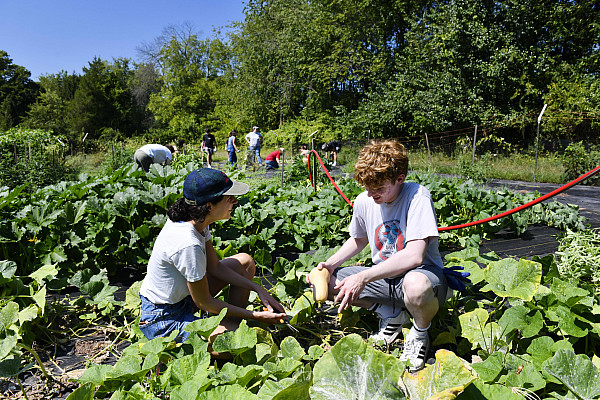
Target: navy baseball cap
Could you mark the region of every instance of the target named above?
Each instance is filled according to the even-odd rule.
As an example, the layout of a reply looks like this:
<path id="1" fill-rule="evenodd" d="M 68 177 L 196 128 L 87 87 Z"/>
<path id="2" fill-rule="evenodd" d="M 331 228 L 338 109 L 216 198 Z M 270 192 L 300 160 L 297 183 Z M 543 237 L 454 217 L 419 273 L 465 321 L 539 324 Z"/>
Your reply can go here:
<path id="1" fill-rule="evenodd" d="M 241 195 L 245 194 L 249 191 L 249 187 L 246 183 L 232 181 L 225 173 L 215 169 L 205 168 L 193 170 L 185 179 L 183 187 L 183 193 L 186 203 L 193 205 L 203 205 L 214 200 L 222 195 Z"/>

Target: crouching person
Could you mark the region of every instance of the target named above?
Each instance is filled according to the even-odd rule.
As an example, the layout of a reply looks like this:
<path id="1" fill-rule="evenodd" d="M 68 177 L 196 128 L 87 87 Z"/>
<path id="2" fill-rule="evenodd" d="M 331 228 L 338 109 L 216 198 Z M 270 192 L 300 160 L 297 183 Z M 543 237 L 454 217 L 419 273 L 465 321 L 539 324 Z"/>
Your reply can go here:
<path id="1" fill-rule="evenodd" d="M 412 318 L 412 326 L 405 340 L 401 361 L 410 360 L 412 372 L 422 369 L 427 358 L 430 341 L 427 331 L 440 306 L 445 302 L 448 288 L 443 271 L 443 262 L 438 250 L 438 232 L 434 207 L 429 191 L 419 184 L 405 181 L 408 170 L 408 159 L 403 145 L 393 140 L 372 142 L 361 150 L 355 168 L 354 179 L 366 189 L 355 201 L 351 223 L 349 229 L 350 237 L 334 255 L 316 267 L 327 268 L 332 278 L 329 283 L 329 298 L 339 303 L 339 313 L 353 304 L 374 311 L 379 316 L 379 331 L 372 335 L 373 339 L 389 344 L 395 341 L 401 333 L 402 326 L 410 322 L 409 313 Z M 360 252 L 369 243 L 373 267 L 353 266 L 339 268 L 342 264 Z"/>
<path id="2" fill-rule="evenodd" d="M 147 274 L 142 283 L 139 294 L 142 301 L 139 328 L 148 339 L 168 336 L 174 329 L 179 331 L 176 341 L 185 341 L 189 335 L 184 326 L 199 318 L 194 314 L 200 309 L 217 315 L 223 308 L 227 308 L 227 315 L 213 335 L 237 328 L 242 319 L 252 319 L 270 324 L 278 323 L 286 315 L 282 306 L 261 286 L 253 282 L 255 263 L 249 254 L 238 254 L 219 261 L 211 240 L 209 225 L 219 220 L 230 219 L 232 207 L 237 203 L 236 196 L 246 194 L 250 188 L 245 183 L 231 181 L 223 172 L 213 169 L 203 168 L 192 171 L 185 179 L 183 189 L 183 198 L 177 200 L 167 213 L 168 220 L 156 239 L 148 265 Z M 255 291 L 268 311 L 257 312 L 246 309 L 250 291 Z M 228 301 L 224 302 L 214 297 L 226 286 L 230 285 Z"/>

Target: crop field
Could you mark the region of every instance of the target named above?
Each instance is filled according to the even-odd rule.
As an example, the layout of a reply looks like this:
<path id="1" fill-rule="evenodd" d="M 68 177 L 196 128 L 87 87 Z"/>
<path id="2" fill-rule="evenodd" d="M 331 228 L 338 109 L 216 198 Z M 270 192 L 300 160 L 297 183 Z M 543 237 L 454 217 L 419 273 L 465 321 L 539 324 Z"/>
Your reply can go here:
<path id="1" fill-rule="evenodd" d="M 356 306 L 338 315 L 333 303 L 316 304 L 305 278 L 314 265 L 334 252 L 347 238 L 352 209 L 320 174 L 315 192 L 308 182 L 305 166 L 299 159 L 286 170 L 286 181 L 251 179 L 251 191 L 240 199 L 230 219 L 210 227 L 219 258 L 245 251 L 253 256 L 260 272 L 257 277 L 286 308 L 290 325 L 266 326 L 253 321 L 242 322 L 239 329 L 217 336 L 212 350 L 232 354 L 232 360 L 211 359 L 206 339 L 225 315 L 212 315 L 188 325 L 190 340 L 178 345 L 171 336 L 147 341 L 137 326 L 140 303 L 138 292 L 155 239 L 166 220 L 166 209 L 180 196 L 183 179 L 196 166 L 192 163 L 177 168 L 152 165 L 149 174 L 128 166 L 97 176 L 80 175 L 78 180 L 63 182 L 29 193 L 24 185 L 14 189 L 0 188 L 0 397 L 39 399 L 326 399 L 597 399 L 600 395 L 600 267 L 597 263 L 600 244 L 600 233 L 588 226 L 576 207 L 549 201 L 492 222 L 463 229 L 440 232 L 440 245 L 447 267 L 461 266 L 471 274 L 466 294 L 455 293 L 441 309 L 431 326 L 432 348 L 428 365 L 418 373 L 409 374 L 400 358 L 402 340 L 384 348 L 366 339 L 378 325 L 374 316 Z M 407 179 L 426 185 L 432 194 L 440 228 L 465 223 L 496 215 L 534 199 L 534 194 L 485 189 L 468 180 L 413 173 Z M 559 253 L 520 259 L 506 258 L 480 250 L 480 245 L 504 229 L 521 235 L 533 226 L 552 226 L 564 233 Z M 351 200 L 363 191 L 353 180 L 341 178 L 335 182 Z M 350 262 L 368 264 L 370 252 L 366 249 Z M 235 179 L 245 181 L 252 177 L 239 170 L 228 173 Z M 249 308 L 261 309 L 259 300 L 251 296 Z M 77 362 L 66 362 L 77 355 Z"/>

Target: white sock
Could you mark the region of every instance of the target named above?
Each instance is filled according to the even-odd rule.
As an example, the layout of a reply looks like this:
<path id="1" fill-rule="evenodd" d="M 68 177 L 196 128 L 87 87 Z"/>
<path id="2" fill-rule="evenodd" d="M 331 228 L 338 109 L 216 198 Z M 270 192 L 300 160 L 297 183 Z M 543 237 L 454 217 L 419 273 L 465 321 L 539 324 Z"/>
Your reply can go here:
<path id="1" fill-rule="evenodd" d="M 423 338 L 428 336 L 428 330 L 431 325 L 431 322 L 425 329 L 417 327 L 413 322 L 413 324 L 409 332 L 409 336 Z"/>

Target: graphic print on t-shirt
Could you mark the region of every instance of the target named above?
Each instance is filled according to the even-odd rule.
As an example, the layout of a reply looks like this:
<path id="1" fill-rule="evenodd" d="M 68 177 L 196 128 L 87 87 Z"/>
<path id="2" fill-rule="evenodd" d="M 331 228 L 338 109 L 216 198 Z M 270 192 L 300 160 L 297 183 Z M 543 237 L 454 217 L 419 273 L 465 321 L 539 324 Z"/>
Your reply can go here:
<path id="1" fill-rule="evenodd" d="M 400 228 L 400 221 L 396 220 L 392 220 L 384 222 L 376 228 L 375 235 L 375 244 L 377 249 L 378 249 L 381 260 L 386 260 L 398 251 L 404 249 L 404 240 Z"/>

